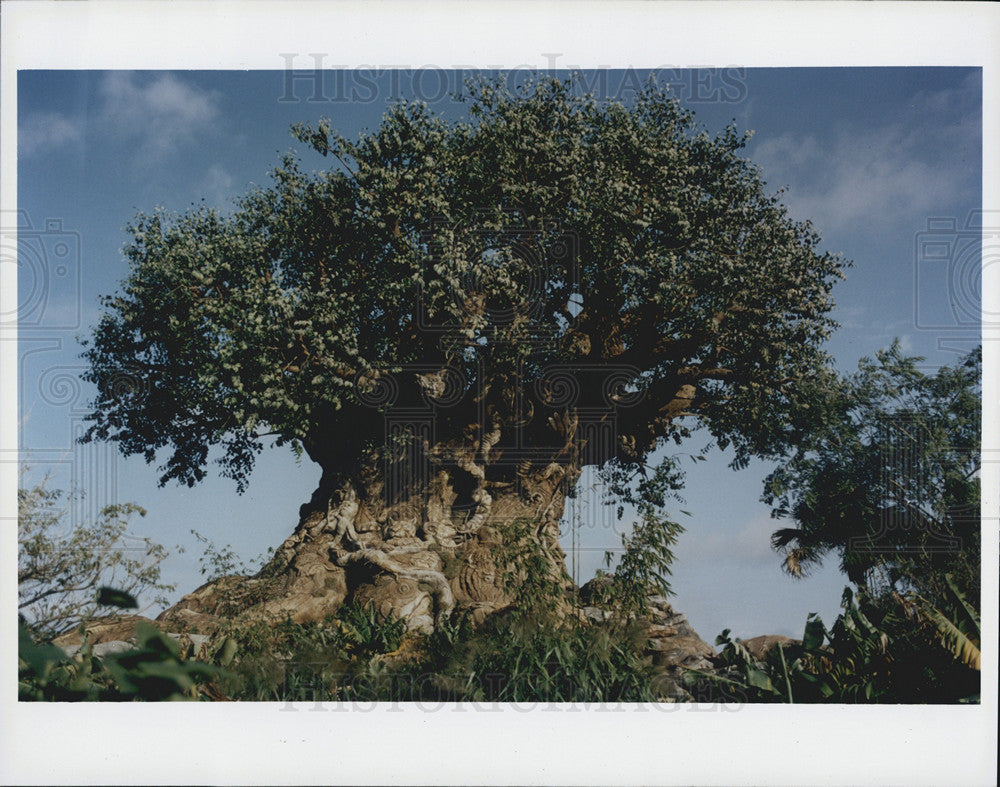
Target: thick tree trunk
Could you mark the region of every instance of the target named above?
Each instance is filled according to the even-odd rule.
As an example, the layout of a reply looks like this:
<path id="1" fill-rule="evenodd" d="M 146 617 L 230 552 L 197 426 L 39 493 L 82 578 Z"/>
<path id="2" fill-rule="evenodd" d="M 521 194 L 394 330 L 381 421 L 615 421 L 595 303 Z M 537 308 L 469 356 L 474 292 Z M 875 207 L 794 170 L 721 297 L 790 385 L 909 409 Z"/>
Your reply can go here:
<path id="1" fill-rule="evenodd" d="M 611 371 L 586 365 L 553 367 L 533 385 L 525 385 L 526 373 L 516 368 L 477 377 L 481 382 L 470 386 L 453 367 L 426 365 L 375 378 L 351 419 L 337 413 L 317 413 L 306 451 L 325 470 L 318 488 L 301 511 L 297 529 L 277 550 L 273 560 L 257 577 L 210 584 L 183 599 L 165 615 L 179 622 L 186 617 L 204 628 L 207 614 L 226 617 L 249 609 L 289 616 L 298 621 L 321 620 L 347 602 L 374 603 L 379 612 L 404 618 L 411 629 L 429 630 L 455 607 L 470 609 L 477 618 L 517 602 L 518 582 L 503 580 L 517 569 L 499 556 L 511 530 L 529 527 L 554 580 L 570 585 L 558 537 L 564 502 L 585 464 L 599 464 L 616 455 L 624 444 L 615 428 L 619 408 L 633 404 Z"/>
<path id="2" fill-rule="evenodd" d="M 576 421 L 567 417 L 553 425 L 561 437 L 558 447 L 525 449 L 503 442 L 500 429 L 432 445 L 407 424 L 394 457 L 367 452 L 351 473 L 343 467 L 325 473 L 310 502 L 302 506 L 298 528 L 278 549 L 270 565 L 254 578 L 210 583 L 184 599 L 161 617 L 174 623 L 188 622 L 197 628 L 207 628 L 214 619 L 250 611 L 289 616 L 299 622 L 321 620 L 347 602 L 373 603 L 379 613 L 404 619 L 409 629 L 430 632 L 441 618 L 457 608 L 471 610 L 475 620 L 517 602 L 516 582 L 505 582 L 513 567 L 499 559 L 505 536 L 515 522 L 530 525 L 553 578 L 569 586 L 558 534 L 566 496 L 580 475 L 578 457 L 571 449 Z"/>
<path id="3" fill-rule="evenodd" d="M 294 534 L 282 546 L 275 559 L 286 566 L 286 598 L 271 603 L 275 611 L 287 609 L 295 617 L 321 617 L 346 601 L 373 602 L 379 612 L 406 619 L 408 627 L 427 630 L 458 606 L 472 609 L 478 616 L 514 603 L 517 589 L 504 586 L 503 576 L 509 567 L 497 564 L 497 551 L 513 521 L 526 520 L 536 528 L 537 541 L 555 576 L 565 575 L 564 555 L 558 543 L 559 526 L 571 470 L 554 462 L 541 467 L 524 464 L 512 478 L 487 480 L 485 464 L 476 462 L 472 450 L 448 464 L 428 464 L 421 488 L 391 489 L 392 473 L 369 473 L 367 479 L 351 479 L 320 486 Z"/>

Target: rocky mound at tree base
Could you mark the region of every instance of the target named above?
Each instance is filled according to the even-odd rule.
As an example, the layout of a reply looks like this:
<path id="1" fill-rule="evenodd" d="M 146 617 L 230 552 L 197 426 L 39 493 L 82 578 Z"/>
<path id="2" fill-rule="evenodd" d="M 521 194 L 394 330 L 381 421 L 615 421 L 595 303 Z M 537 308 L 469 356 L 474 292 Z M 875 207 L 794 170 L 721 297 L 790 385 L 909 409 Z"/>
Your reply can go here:
<path id="1" fill-rule="evenodd" d="M 664 699 L 676 701 L 693 701 L 693 696 L 683 688 L 685 672 L 690 669 L 712 672 L 715 667 L 713 660 L 717 655 L 715 649 L 701 638 L 688 621 L 685 615 L 676 611 L 665 596 L 655 594 L 649 596 L 646 617 L 641 621 L 646 639 L 645 654 L 657 669 L 658 683 L 657 690 Z M 579 591 L 579 599 L 583 605 L 578 610 L 582 618 L 597 625 L 613 618 L 618 613 L 600 603 L 602 592 L 610 582 L 608 576 L 600 576 L 585 584 Z"/>
<path id="2" fill-rule="evenodd" d="M 257 578 L 232 577 L 208 583 L 182 599 L 178 604 L 164 612 L 154 622 L 140 615 L 119 615 L 90 621 L 86 628 L 95 655 L 102 657 L 134 648 L 134 632 L 138 623 L 145 622 L 155 626 L 179 643 L 185 651 L 196 657 L 204 657 L 213 634 L 225 623 L 234 622 L 233 617 L 223 614 L 225 602 L 235 604 L 237 599 L 257 601 L 235 617 L 249 622 L 260 618 L 262 612 L 269 612 L 276 619 L 291 618 L 295 623 L 318 621 L 336 612 L 339 606 L 317 596 L 315 602 L 293 610 L 288 607 L 288 597 L 282 598 L 282 609 L 270 610 L 260 597 L 261 583 Z M 685 672 L 690 669 L 713 673 L 716 650 L 698 635 L 683 614 L 676 611 L 664 596 L 650 595 L 645 615 L 636 621 L 644 646 L 644 653 L 655 669 L 656 694 L 665 701 L 686 702 L 694 699 L 684 687 Z M 607 578 L 600 578 L 585 585 L 578 593 L 579 605 L 568 605 L 565 614 L 577 615 L 583 622 L 599 626 L 614 621 L 620 613 L 600 602 L 600 589 Z M 77 630 L 54 641 L 72 657 L 79 649 L 83 641 Z M 393 664 L 404 660 L 405 647 L 391 656 Z"/>
<path id="3" fill-rule="evenodd" d="M 141 615 L 116 615 L 103 618 L 94 619 L 85 624 L 85 630 L 94 655 L 100 658 L 134 649 L 136 627 L 142 622 L 158 628 L 179 644 L 186 653 L 189 649 L 196 656 L 207 655 L 203 648 L 208 646 L 211 637 L 207 634 L 168 631 L 169 627 Z M 59 647 L 70 657 L 75 656 L 83 646 L 83 636 L 79 629 L 64 634 L 54 639 L 52 643 Z"/>

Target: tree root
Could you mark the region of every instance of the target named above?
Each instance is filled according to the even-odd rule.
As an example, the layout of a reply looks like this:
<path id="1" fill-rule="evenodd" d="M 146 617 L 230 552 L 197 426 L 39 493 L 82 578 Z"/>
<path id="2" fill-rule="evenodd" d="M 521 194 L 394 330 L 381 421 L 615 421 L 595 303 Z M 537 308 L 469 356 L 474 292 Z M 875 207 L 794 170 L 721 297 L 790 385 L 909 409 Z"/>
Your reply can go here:
<path id="1" fill-rule="evenodd" d="M 426 551 L 419 547 L 404 547 L 388 552 L 376 549 L 364 549 L 346 554 L 336 559 L 337 563 L 343 567 L 358 561 L 365 561 L 397 577 L 424 583 L 431 586 L 436 602 L 435 626 L 437 626 L 451 613 L 455 606 L 454 597 L 449 583 L 442 573 L 435 570 L 404 567 L 392 559 L 392 555 Z"/>

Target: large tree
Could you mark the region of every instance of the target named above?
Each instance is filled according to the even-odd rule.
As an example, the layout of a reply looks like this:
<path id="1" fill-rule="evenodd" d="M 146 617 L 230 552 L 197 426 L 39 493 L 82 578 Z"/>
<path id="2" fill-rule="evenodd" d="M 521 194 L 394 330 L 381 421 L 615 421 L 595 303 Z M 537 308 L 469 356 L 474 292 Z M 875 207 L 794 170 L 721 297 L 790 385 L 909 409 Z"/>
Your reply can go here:
<path id="1" fill-rule="evenodd" d="M 331 162 L 330 169 L 308 174 L 294 155 L 284 156 L 270 186 L 248 192 L 231 217 L 203 207 L 179 216 L 139 215 L 129 229 L 131 273 L 107 307 L 86 354 L 98 391 L 87 437 L 117 441 L 122 451 L 155 461 L 166 448 L 161 480 L 193 484 L 204 477 L 211 447 L 218 446 L 222 471 L 242 486 L 267 439 L 302 450 L 323 468 L 322 481 L 278 555 L 286 568 L 267 608 L 292 610 L 299 619 L 328 612 L 347 597 L 373 601 L 423 627 L 458 603 L 487 611 L 510 602 L 512 591 L 494 557 L 509 522 L 529 520 L 554 572 L 564 572 L 557 536 L 565 498 L 586 464 L 600 465 L 616 494 L 656 504 L 672 478 L 669 458 L 649 468 L 655 449 L 704 426 L 720 446 L 734 445 L 738 464 L 755 455 L 774 455 L 796 441 L 803 382 L 827 363 L 820 346 L 832 328 L 830 291 L 844 264 L 821 250 L 810 223 L 794 221 L 741 152 L 747 138 L 732 127 L 713 137 L 653 82 L 626 104 L 581 96 L 570 82 L 542 78 L 514 91 L 489 80 L 470 89 L 468 118 L 453 122 L 432 116 L 420 102 L 393 105 L 378 130 L 349 141 L 324 122 L 294 128 L 296 137 Z"/>

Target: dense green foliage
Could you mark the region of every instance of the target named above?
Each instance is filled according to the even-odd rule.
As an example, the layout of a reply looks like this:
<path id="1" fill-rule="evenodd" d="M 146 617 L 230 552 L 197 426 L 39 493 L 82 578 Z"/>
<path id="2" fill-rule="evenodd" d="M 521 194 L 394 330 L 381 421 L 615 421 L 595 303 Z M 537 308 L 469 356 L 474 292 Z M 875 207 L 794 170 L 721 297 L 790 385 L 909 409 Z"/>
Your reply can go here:
<path id="1" fill-rule="evenodd" d="M 271 186 L 250 191 L 231 217 L 203 207 L 182 215 L 139 215 L 132 224 L 126 252 L 132 269 L 119 294 L 106 298 L 106 311 L 85 354 L 98 391 L 87 439 L 108 439 L 152 462 L 169 447 L 161 479 L 193 484 L 204 476 L 210 446 L 221 446 L 223 471 L 242 485 L 267 438 L 301 447 L 325 468 L 352 468 L 364 446 L 379 442 L 383 410 L 411 405 L 426 391 L 399 370 L 448 373 L 448 411 L 436 426 L 442 439 L 485 417 L 484 432 L 499 424 L 521 424 L 524 446 L 544 446 L 552 408 L 614 408 L 616 439 L 590 442 L 583 461 L 621 470 L 610 480 L 631 478 L 657 446 L 704 424 L 721 445 L 735 444 L 739 463 L 754 454 L 773 454 L 795 440 L 802 382 L 826 362 L 818 347 L 830 331 L 830 291 L 844 263 L 817 250 L 819 240 L 808 222 L 794 222 L 775 196 L 767 195 L 758 169 L 739 155 L 746 138 L 731 127 L 713 138 L 665 91 L 652 82 L 628 105 L 579 96 L 571 83 L 542 78 L 512 93 L 499 81 L 472 86 L 468 117 L 454 122 L 434 117 L 420 103 L 394 105 L 377 130 L 348 141 L 328 124 L 296 128 L 296 137 L 335 164 L 310 175 L 292 154 L 282 159 Z M 573 377 L 571 402 L 556 401 L 563 372 Z"/>
<path id="2" fill-rule="evenodd" d="M 447 620 L 432 636 L 404 634 L 400 621 L 381 619 L 372 609 L 350 605 L 323 623 L 311 624 L 259 620 L 230 623 L 201 649 L 179 644 L 150 626 L 139 626 L 134 650 L 97 659 L 87 644 L 71 658 L 54 646 L 35 644 L 22 626 L 19 653 L 19 698 L 50 701 L 219 700 L 333 702 L 344 701 L 631 702 L 660 700 L 664 678 L 643 655 L 644 636 L 638 626 L 596 625 L 521 609 L 491 617 L 484 626 L 474 630 L 465 616 Z M 978 619 L 958 594 L 945 611 L 901 600 L 894 606 L 846 591 L 843 602 L 844 610 L 830 630 L 814 615 L 807 621 L 801 644 L 777 646 L 759 661 L 725 631 L 716 641 L 723 648 L 714 674 L 691 670 L 686 684 L 698 702 L 941 703 L 979 701 Z"/>
<path id="3" fill-rule="evenodd" d="M 816 387 L 816 429 L 801 443 L 792 459 L 768 478 L 765 500 L 775 506 L 775 515 L 791 517 L 796 526 L 775 531 L 773 544 L 786 553 L 785 568 L 797 575 L 831 551 L 837 554 L 847 578 L 873 595 L 914 590 L 935 604 L 947 597 L 947 574 L 978 607 L 980 561 L 981 349 L 974 351 L 960 364 L 927 375 L 918 368 L 919 358 L 904 358 L 897 343 L 871 360 L 862 359 L 857 373 L 843 379 L 830 376 Z"/>
<path id="4" fill-rule="evenodd" d="M 658 700 L 653 670 L 642 655 L 642 642 L 637 631 L 630 638 L 612 627 L 588 625 L 577 621 L 562 621 L 556 625 L 538 620 L 499 618 L 489 621 L 483 633 L 463 643 L 451 653 L 442 671 L 445 686 L 455 686 L 461 690 L 451 692 L 453 699 L 507 702 L 585 702 L 654 701 Z"/>
<path id="5" fill-rule="evenodd" d="M 381 620 L 361 630 L 350 627 L 339 615 L 320 624 L 252 625 L 232 628 L 226 636 L 235 656 L 226 665 L 227 675 L 214 684 L 230 698 L 259 701 L 479 701 L 502 702 L 585 701 L 654 701 L 657 682 L 641 654 L 641 642 L 622 638 L 618 632 L 579 623 L 550 625 L 552 621 L 499 615 L 477 630 L 463 616 L 448 620 L 431 636 L 412 634 L 401 638 L 397 622 Z M 366 611 L 345 609 L 346 616 L 366 615 Z"/>
<path id="6" fill-rule="evenodd" d="M 236 629 L 229 635 L 237 655 L 228 666 L 229 675 L 217 685 L 235 699 L 297 701 L 380 701 L 599 702 L 656 700 L 657 682 L 648 661 L 643 659 L 641 637 L 623 637 L 619 630 L 543 617 L 502 614 L 492 618 L 482 627 L 474 630 L 464 616 L 450 619 L 430 636 L 411 634 L 400 640 L 396 621 L 382 621 L 360 631 L 345 624 L 340 615 L 321 624 L 261 626 Z M 347 617 L 366 613 L 347 609 Z M 363 631 L 368 633 L 368 639 L 357 636 Z"/>
<path id="7" fill-rule="evenodd" d="M 137 701 L 190 700 L 204 698 L 202 687 L 225 674 L 219 667 L 193 658 L 193 648 L 189 643 L 185 650 L 178 643 L 149 624 L 141 623 L 136 628 L 134 649 L 100 658 L 94 654 L 93 647 L 86 638 L 79 651 L 71 657 L 55 645 L 37 643 L 24 625 L 19 627 L 18 692 L 21 701 Z"/>
<path id="8" fill-rule="evenodd" d="M 649 505 L 640 509 L 639 518 L 635 523 L 630 534 L 622 536 L 622 550 L 616 564 L 614 552 L 606 552 L 606 563 L 615 569 L 611 577 L 609 603 L 627 614 L 640 614 L 645 612 L 650 592 L 655 592 L 665 596 L 672 595 L 672 589 L 667 578 L 671 573 L 670 566 L 674 559 L 672 548 L 683 529 L 679 524 L 660 514 Z"/>
<path id="9" fill-rule="evenodd" d="M 980 689 L 978 617 L 952 585 L 952 601 L 943 612 L 913 598 L 872 598 L 862 593 L 857 599 L 849 588 L 844 590 L 843 610 L 830 630 L 814 614 L 808 618 L 800 644 L 776 645 L 761 661 L 754 658 L 739 640 L 732 640 L 727 629 L 715 642 L 723 647 L 716 675 L 690 670 L 689 687 L 697 700 L 715 701 L 721 698 L 739 702 L 832 703 L 939 703 L 978 702 Z"/>

